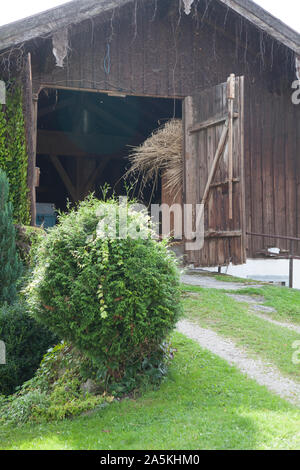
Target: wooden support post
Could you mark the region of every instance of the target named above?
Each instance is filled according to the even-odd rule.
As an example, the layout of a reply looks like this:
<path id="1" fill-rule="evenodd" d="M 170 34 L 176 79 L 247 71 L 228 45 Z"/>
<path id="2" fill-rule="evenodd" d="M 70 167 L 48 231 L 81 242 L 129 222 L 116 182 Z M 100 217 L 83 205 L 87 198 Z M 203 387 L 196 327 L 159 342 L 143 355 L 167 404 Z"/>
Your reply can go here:
<path id="1" fill-rule="evenodd" d="M 294 265 L 293 260 L 294 262 L 293 257 L 294 256 L 290 256 L 289 261 L 289 288 L 293 288 L 293 263 Z"/>
<path id="2" fill-rule="evenodd" d="M 289 288 L 293 288 L 293 275 L 294 267 L 293 250 L 293 242 L 291 239 L 290 248 L 289 266 Z"/>
<path id="3" fill-rule="evenodd" d="M 88 195 L 91 190 L 92 190 L 95 183 L 97 179 L 104 170 L 108 162 L 109 158 L 109 156 L 107 156 L 102 158 L 102 159 L 95 170 L 93 170 L 87 180 L 87 183 L 83 191 L 84 196 Z"/>
<path id="4" fill-rule="evenodd" d="M 228 163 L 228 168 L 229 176 L 228 174 L 229 186 L 229 219 L 232 220 L 233 218 L 233 128 L 234 110 L 235 88 L 235 75 L 233 74 L 229 76 L 228 83 L 227 93 L 228 101 L 228 118 L 229 122 L 228 127 L 228 154 L 229 158 Z"/>
<path id="5" fill-rule="evenodd" d="M 38 96 L 36 93 L 33 97 L 33 148 L 32 163 L 34 168 L 33 181 L 33 185 L 30 189 L 32 194 L 31 199 L 32 197 L 31 206 L 31 223 L 34 227 L 36 224 L 36 190 L 37 180 L 36 176 L 37 174 L 36 165 L 37 143 L 37 131 L 38 109 Z"/>
<path id="6" fill-rule="evenodd" d="M 28 155 L 27 183 L 29 190 L 30 209 L 31 219 L 31 225 L 34 226 L 36 225 L 36 163 L 37 137 L 37 121 L 38 99 L 38 94 L 33 93 L 32 71 L 31 64 L 31 54 L 27 53 L 26 62 L 24 69 L 24 75 L 23 84 L 24 82 L 23 93 L 24 98 L 23 102 L 25 126 L 26 146 L 27 155 Z"/>

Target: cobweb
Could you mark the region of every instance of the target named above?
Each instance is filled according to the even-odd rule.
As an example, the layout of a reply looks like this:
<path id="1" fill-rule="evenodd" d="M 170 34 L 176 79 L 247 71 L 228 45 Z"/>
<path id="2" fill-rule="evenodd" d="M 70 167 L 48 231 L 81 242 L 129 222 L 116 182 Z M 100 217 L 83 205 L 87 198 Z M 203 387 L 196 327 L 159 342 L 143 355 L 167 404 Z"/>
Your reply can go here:
<path id="1" fill-rule="evenodd" d="M 185 14 L 186 13 L 188 16 L 191 12 L 191 7 L 194 1 L 195 0 L 183 0 Z"/>
<path id="2" fill-rule="evenodd" d="M 63 29 L 53 34 L 52 38 L 53 52 L 54 55 L 56 59 L 56 64 L 59 68 L 64 66 L 64 59 L 67 57 L 69 45 L 68 47 L 68 31 L 67 29 Z"/>

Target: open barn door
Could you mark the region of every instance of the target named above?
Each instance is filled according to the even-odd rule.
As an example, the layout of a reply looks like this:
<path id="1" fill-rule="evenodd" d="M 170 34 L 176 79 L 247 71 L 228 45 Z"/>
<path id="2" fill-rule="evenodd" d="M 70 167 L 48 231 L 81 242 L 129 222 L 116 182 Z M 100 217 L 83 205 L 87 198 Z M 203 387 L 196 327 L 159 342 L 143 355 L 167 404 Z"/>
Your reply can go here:
<path id="1" fill-rule="evenodd" d="M 195 251 L 186 252 L 188 262 L 203 267 L 227 265 L 231 262 L 235 264 L 242 264 L 246 262 L 245 228 L 244 163 L 244 78 L 231 75 L 227 82 L 195 94 L 186 98 L 184 104 L 185 152 L 184 164 L 185 168 L 184 185 L 184 203 L 189 204 L 204 204 L 204 227 L 205 235 L 203 249 Z"/>

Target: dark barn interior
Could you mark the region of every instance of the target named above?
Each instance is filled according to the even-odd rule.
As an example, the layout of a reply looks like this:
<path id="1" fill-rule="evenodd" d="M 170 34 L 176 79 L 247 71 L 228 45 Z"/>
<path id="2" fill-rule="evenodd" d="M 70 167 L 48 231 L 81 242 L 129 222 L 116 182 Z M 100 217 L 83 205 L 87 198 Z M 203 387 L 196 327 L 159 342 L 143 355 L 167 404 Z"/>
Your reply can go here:
<path id="1" fill-rule="evenodd" d="M 125 184 L 130 185 L 130 179 L 126 184 L 123 178 L 128 166 L 128 156 L 132 147 L 140 144 L 150 136 L 152 132 L 173 117 L 181 118 L 182 111 L 181 100 L 128 96 L 117 93 L 106 94 L 67 90 L 45 89 L 39 95 L 38 124 L 37 164 L 40 169 L 40 184 L 37 190 L 37 203 L 53 203 L 57 209 L 65 210 L 68 198 L 72 203 L 81 200 L 91 192 L 95 192 L 96 196 L 101 197 L 101 189 L 106 183 L 117 196 L 126 194 Z M 142 195 L 143 202 L 149 203 L 153 187 L 147 187 Z M 160 202 L 162 188 L 158 185 L 152 197 L 152 202 Z M 132 191 L 138 192 L 139 184 L 136 184 Z"/>

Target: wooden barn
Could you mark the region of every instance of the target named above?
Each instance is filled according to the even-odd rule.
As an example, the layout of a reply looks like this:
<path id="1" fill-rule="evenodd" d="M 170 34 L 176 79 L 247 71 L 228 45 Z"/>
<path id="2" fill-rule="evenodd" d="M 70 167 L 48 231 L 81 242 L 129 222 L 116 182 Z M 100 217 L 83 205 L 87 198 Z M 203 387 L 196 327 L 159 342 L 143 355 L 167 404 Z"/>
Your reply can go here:
<path id="1" fill-rule="evenodd" d="M 172 118 L 183 119 L 183 191 L 175 200 L 183 204 L 205 203 L 205 241 L 203 249 L 186 252 L 188 262 L 198 266 L 219 266 L 244 263 L 246 259 L 267 256 L 269 247 L 280 247 L 281 256 L 300 255 L 300 106 L 292 102 L 293 84 L 299 78 L 300 35 L 249 0 L 74 0 L 54 9 L 0 28 L 0 79 L 4 81 L 16 76 L 22 79 L 28 160 L 28 185 L 30 193 L 32 223 L 36 221 L 36 203 L 54 203 L 60 210 L 65 208 L 67 198 L 77 202 L 106 182 L 121 193 L 121 180 L 126 168 L 129 148 L 140 144 L 161 124 Z M 174 202 L 172 196 L 161 184 L 155 197 L 158 202 Z"/>

